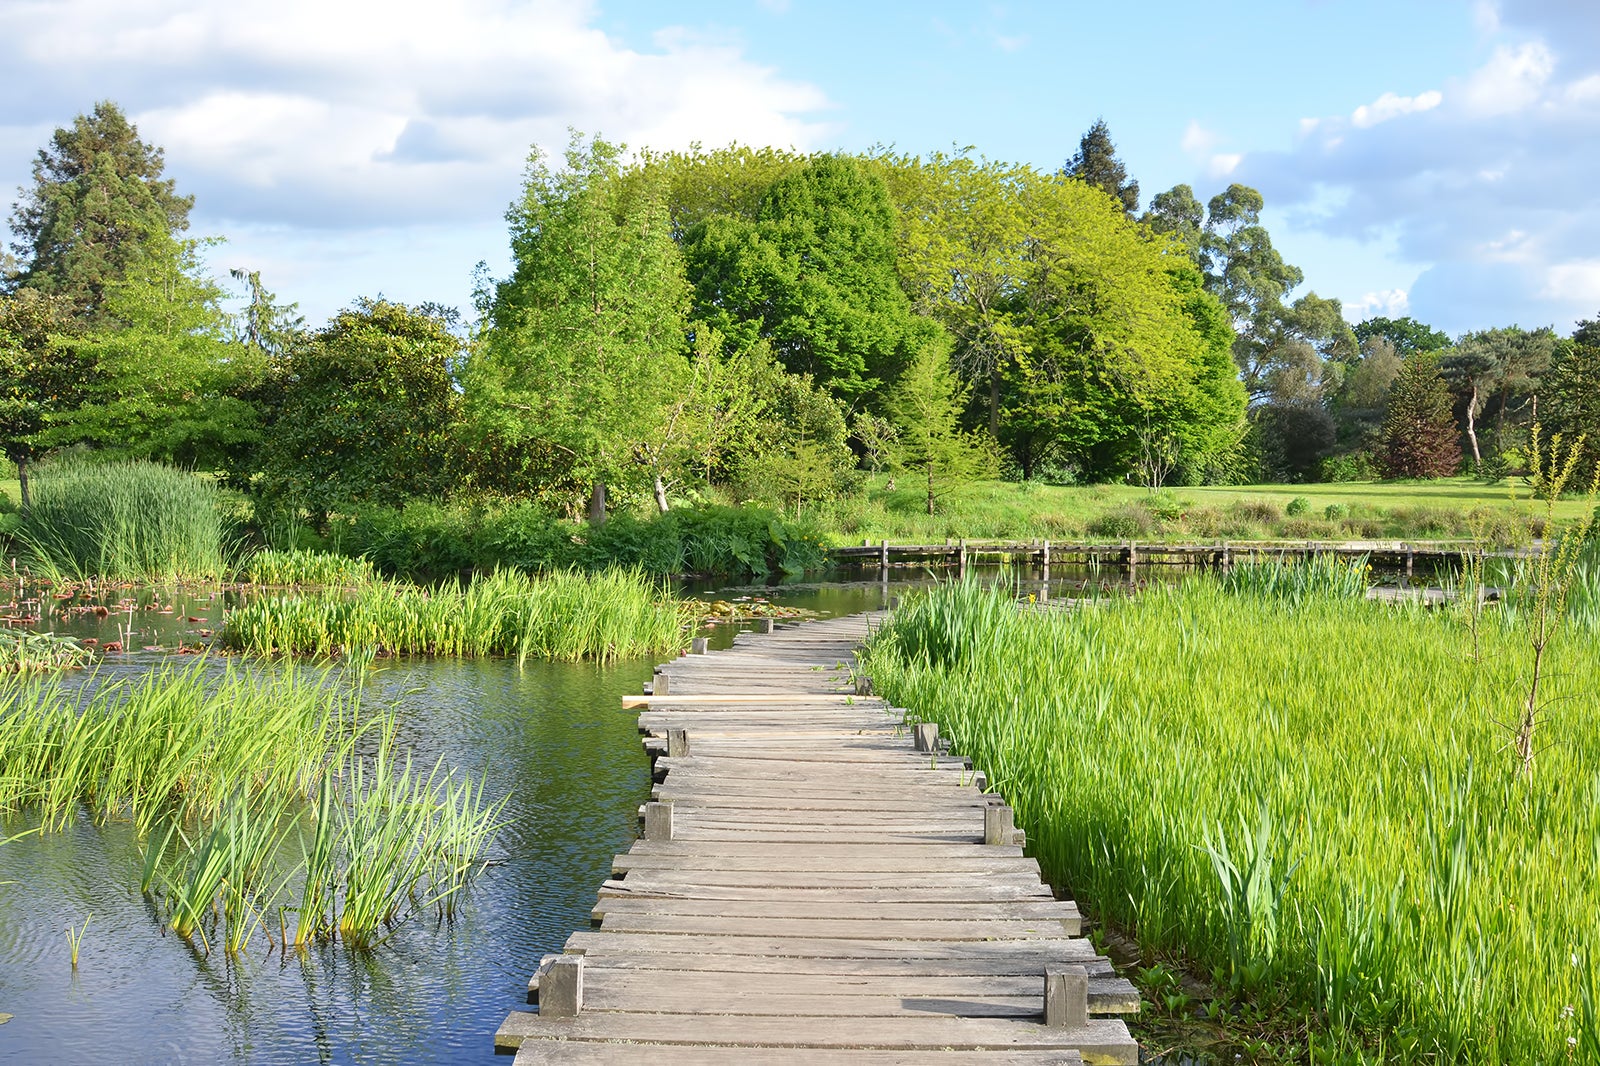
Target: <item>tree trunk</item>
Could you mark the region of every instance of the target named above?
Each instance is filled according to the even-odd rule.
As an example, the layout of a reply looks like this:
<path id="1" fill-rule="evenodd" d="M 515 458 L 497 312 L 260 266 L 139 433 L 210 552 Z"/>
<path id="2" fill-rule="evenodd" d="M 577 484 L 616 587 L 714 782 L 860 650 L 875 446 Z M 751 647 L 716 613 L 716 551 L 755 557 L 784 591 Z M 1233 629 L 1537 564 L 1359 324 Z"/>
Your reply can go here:
<path id="1" fill-rule="evenodd" d="M 1479 387 L 1474 383 L 1467 410 L 1467 434 L 1471 444 L 1475 467 L 1481 470 L 1482 463 L 1478 440 L 1475 427 L 1475 415 L 1479 400 Z"/>
<path id="2" fill-rule="evenodd" d="M 990 392 L 989 413 L 990 429 L 991 435 L 998 439 L 1000 426 L 999 413 L 1000 391 L 1001 380 L 998 366 L 991 371 L 989 386 Z"/>
<path id="3" fill-rule="evenodd" d="M 669 505 L 664 484 L 659 474 L 654 477 L 654 495 L 660 514 L 668 513 Z"/>
<path id="4" fill-rule="evenodd" d="M 934 474 L 933 463 L 929 462 L 927 466 L 927 495 L 926 504 L 927 514 L 932 516 L 935 512 Z"/>
<path id="5" fill-rule="evenodd" d="M 594 526 L 602 525 L 606 520 L 606 508 L 607 496 L 605 483 L 597 481 L 593 486 L 588 506 L 588 523 Z"/>
<path id="6" fill-rule="evenodd" d="M 29 462 L 28 458 L 24 456 L 16 459 L 20 489 L 21 511 L 24 515 L 30 512 L 31 504 Z"/>

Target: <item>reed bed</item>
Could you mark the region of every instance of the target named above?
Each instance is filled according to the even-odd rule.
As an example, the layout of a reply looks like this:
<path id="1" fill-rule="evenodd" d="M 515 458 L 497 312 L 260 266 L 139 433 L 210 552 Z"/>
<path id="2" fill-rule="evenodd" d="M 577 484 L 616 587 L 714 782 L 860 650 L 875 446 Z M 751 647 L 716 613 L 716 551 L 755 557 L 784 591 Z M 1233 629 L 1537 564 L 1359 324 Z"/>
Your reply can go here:
<path id="1" fill-rule="evenodd" d="M 332 553 L 300 549 L 288 550 L 263 549 L 251 557 L 245 567 L 243 577 L 251 584 L 274 586 L 303 586 L 346 587 L 369 584 L 378 580 L 377 573 L 369 560 Z"/>
<path id="2" fill-rule="evenodd" d="M 688 608 L 640 571 L 564 572 L 536 577 L 504 570 L 464 583 L 458 581 L 432 589 L 401 584 L 372 583 L 351 590 L 327 589 L 296 595 L 268 595 L 249 600 L 229 614 L 221 635 L 222 646 L 256 655 L 300 655 L 324 658 L 361 653 L 466 657 L 509 656 L 567 661 L 586 659 L 611 660 L 683 648 L 687 641 Z"/>
<path id="3" fill-rule="evenodd" d="M 1338 1058 L 1511 1064 L 1600 1061 L 1600 884 L 1592 875 L 1600 849 L 1600 656 L 1593 631 L 1576 616 L 1549 649 L 1547 741 L 1530 776 L 1510 747 L 1511 728 L 1527 693 L 1526 620 L 1491 610 L 1481 618 L 1477 656 L 1460 613 L 1370 604 L 1345 595 L 1239 595 L 1200 579 L 1074 612 L 1019 612 L 1009 591 L 946 585 L 903 608 L 870 645 L 866 664 L 880 693 L 939 725 L 1010 800 L 1049 879 L 1104 918 L 1133 934 L 1149 959 L 1182 955 L 1276 1015 L 1315 1013 Z"/>
<path id="4" fill-rule="evenodd" d="M 92 653 L 74 638 L 48 633 L 0 628 L 0 673 L 37 673 L 68 669 L 80 668 L 92 661 Z"/>
<path id="5" fill-rule="evenodd" d="M 260 930 L 272 939 L 270 915 L 277 912 L 279 943 L 301 945 L 333 938 L 370 944 L 411 913 L 432 908 L 443 918 L 453 913 L 457 896 L 481 867 L 503 807 L 439 764 L 421 774 L 396 752 L 394 714 L 363 714 L 356 687 L 290 668 L 259 676 L 232 666 L 217 678 L 198 662 L 185 668 L 163 667 L 140 679 L 110 682 L 79 699 L 56 682 L 0 682 L 0 812 L 34 811 L 44 831 L 56 831 L 79 817 L 131 820 L 145 843 L 141 889 L 163 908 L 175 932 L 207 948 L 243 951 Z M 293 934 L 284 912 L 297 914 Z"/>
<path id="6" fill-rule="evenodd" d="M 94 463 L 66 460 L 41 465 L 32 482 L 32 507 L 22 518 L 18 536 L 33 567 L 56 580 L 86 581 L 98 578 L 116 581 L 195 579 L 219 579 L 227 573 L 229 534 L 221 505 L 221 495 L 214 482 L 188 472 L 149 462 Z"/>

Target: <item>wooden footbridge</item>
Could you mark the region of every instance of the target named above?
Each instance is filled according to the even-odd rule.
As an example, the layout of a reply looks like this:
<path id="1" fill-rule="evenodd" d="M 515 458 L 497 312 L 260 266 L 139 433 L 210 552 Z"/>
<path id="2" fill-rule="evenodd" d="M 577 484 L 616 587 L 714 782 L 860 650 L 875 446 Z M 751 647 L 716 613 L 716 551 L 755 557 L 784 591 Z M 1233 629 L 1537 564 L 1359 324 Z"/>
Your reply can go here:
<path id="1" fill-rule="evenodd" d="M 905 727 L 903 713 L 856 691 L 850 664 L 872 618 L 857 616 L 740 636 L 731 650 L 685 656 L 658 669 L 651 694 L 623 700 L 644 709 L 638 724 L 656 758 L 654 799 L 642 809 L 643 837 L 616 860 L 593 913 L 594 929 L 573 933 L 562 954 L 547 956 L 529 985 L 536 1012 L 512 1012 L 496 1035 L 496 1050 L 516 1054 L 517 1063 L 743 1064 L 1137 1063 L 1137 1047 L 1120 1016 L 1138 1010 L 1139 994 L 1083 939 L 1076 905 L 1053 897 L 1005 807 L 964 760 L 943 753 L 932 724 Z"/>

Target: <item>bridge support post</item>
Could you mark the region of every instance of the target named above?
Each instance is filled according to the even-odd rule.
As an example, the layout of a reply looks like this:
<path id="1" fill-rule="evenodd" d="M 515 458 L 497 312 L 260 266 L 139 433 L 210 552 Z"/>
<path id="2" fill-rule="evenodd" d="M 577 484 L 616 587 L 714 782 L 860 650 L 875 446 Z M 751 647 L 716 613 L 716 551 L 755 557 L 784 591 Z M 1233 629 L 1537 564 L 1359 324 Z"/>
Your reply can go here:
<path id="1" fill-rule="evenodd" d="M 669 694 L 670 687 L 668 675 L 658 670 L 653 673 L 652 686 L 652 694 L 657 695 L 665 695 Z"/>
<path id="2" fill-rule="evenodd" d="M 667 733 L 667 755 L 671 758 L 680 758 L 687 757 L 689 753 L 689 747 L 686 729 L 682 728 L 668 728 Z"/>
<path id="3" fill-rule="evenodd" d="M 690 654 L 702 655 L 708 653 L 709 641 L 707 637 L 692 637 Z"/>
<path id="4" fill-rule="evenodd" d="M 645 804 L 644 839 L 648 841 L 669 841 L 673 839 L 673 808 L 671 803 L 651 801 Z"/>
<path id="5" fill-rule="evenodd" d="M 1046 1026 L 1054 1028 L 1082 1028 L 1088 1025 L 1087 993 L 1088 983 L 1086 968 L 1081 965 L 1068 965 L 1059 967 L 1047 967 L 1045 975 L 1044 1005 Z"/>
<path id="6" fill-rule="evenodd" d="M 578 955 L 562 955 L 553 959 L 541 978 L 539 989 L 539 1013 L 542 1017 L 555 1018 L 573 1018 L 579 1015 L 582 1005 L 584 956 Z"/>
<path id="7" fill-rule="evenodd" d="M 936 722 L 919 722 L 913 727 L 914 745 L 914 750 L 920 753 L 937 753 L 939 728 Z"/>
<path id="8" fill-rule="evenodd" d="M 1013 843 L 1015 833 L 1014 810 L 1008 806 L 992 805 L 984 808 L 984 844 L 989 845 L 1003 845 Z"/>

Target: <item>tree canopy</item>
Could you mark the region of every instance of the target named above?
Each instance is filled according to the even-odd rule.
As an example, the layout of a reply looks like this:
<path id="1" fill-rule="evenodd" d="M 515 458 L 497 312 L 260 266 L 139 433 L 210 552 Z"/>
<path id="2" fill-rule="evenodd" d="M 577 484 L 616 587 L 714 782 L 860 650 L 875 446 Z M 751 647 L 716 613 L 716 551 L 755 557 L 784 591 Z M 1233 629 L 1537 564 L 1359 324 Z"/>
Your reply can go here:
<path id="1" fill-rule="evenodd" d="M 64 296 L 78 316 L 97 318 L 109 286 L 126 277 L 132 266 L 185 229 L 193 198 L 176 194 L 174 180 L 163 177 L 163 150 L 145 144 L 117 105 L 103 100 L 67 128 L 58 128 L 33 162 L 33 186 L 24 189 L 10 220 L 20 270 L 7 284 Z"/>

